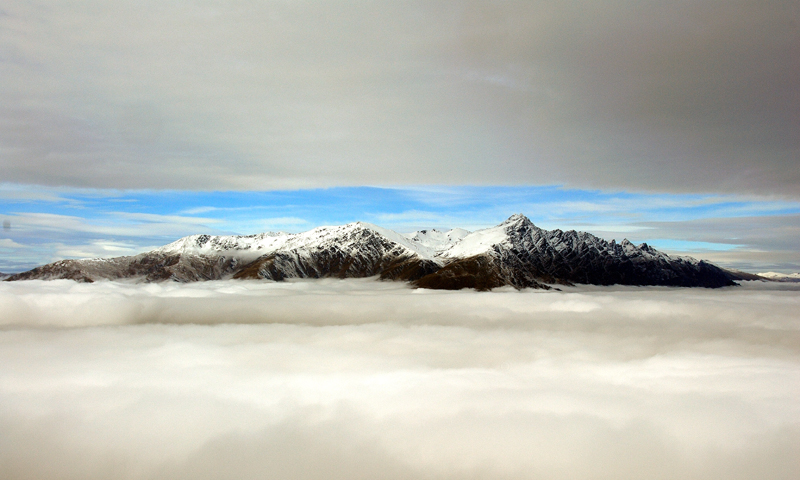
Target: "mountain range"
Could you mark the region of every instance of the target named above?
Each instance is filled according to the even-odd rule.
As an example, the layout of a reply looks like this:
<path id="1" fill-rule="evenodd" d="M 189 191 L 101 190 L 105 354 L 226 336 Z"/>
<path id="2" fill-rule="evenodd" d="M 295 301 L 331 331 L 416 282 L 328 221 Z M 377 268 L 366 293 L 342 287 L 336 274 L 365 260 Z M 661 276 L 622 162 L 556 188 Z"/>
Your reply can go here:
<path id="1" fill-rule="evenodd" d="M 627 240 L 610 242 L 585 232 L 540 229 L 523 215 L 517 213 L 495 227 L 471 232 L 459 228 L 447 231 L 425 230 L 403 235 L 368 223 L 356 222 L 341 226 L 322 227 L 298 234 L 270 233 L 242 236 L 192 235 L 140 255 L 102 259 L 62 260 L 10 276 L 5 281 L 36 279 L 70 279 L 85 282 L 107 279 L 132 279 L 145 282 L 172 281 L 186 282 L 225 279 L 260 279 L 278 281 L 293 278 L 347 278 L 376 276 L 385 280 L 407 281 L 418 287 L 437 289 L 471 288 L 485 290 L 503 286 L 522 288 L 550 288 L 554 284 L 633 285 L 654 285 L 714 288 L 735 285 L 734 280 L 747 279 L 742 275 L 690 257 L 669 256 L 645 244 L 635 245 Z"/>

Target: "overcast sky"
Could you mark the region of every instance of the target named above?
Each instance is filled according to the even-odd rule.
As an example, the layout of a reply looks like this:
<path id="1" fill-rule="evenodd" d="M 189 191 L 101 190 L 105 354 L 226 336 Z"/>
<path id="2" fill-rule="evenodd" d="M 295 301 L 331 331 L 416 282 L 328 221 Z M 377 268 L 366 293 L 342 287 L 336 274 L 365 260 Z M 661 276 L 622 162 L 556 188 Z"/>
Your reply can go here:
<path id="1" fill-rule="evenodd" d="M 108 191 L 282 191 L 325 187 L 510 186 L 525 187 L 560 186 L 574 192 L 619 192 L 636 194 L 738 197 L 738 201 L 795 203 L 800 200 L 800 7 L 796 1 L 504 1 L 484 2 L 462 1 L 290 1 L 210 2 L 121 1 L 41 2 L 12 0 L 0 6 L 0 179 L 6 192 L 23 190 L 39 197 L 59 197 L 65 189 L 82 189 L 104 198 Z M 4 219 L 25 213 L 9 202 L 0 204 Z M 515 212 L 510 210 L 481 224 L 485 227 Z M 421 225 L 425 215 L 407 222 Z M 6 248 L 13 239 L 2 233 Z M 751 228 L 742 219 L 736 228 Z"/>

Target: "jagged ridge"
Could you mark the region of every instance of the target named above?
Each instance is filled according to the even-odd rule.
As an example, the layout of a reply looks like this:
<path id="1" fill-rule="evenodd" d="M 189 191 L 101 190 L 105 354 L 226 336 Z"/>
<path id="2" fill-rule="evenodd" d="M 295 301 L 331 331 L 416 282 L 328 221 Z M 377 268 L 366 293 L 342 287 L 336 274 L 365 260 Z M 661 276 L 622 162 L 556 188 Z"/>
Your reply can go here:
<path id="1" fill-rule="evenodd" d="M 660 252 L 645 244 L 636 246 L 625 239 L 619 244 L 614 241 L 609 242 L 585 232 L 553 230 L 549 231 L 538 228 L 523 215 L 519 214 L 513 216 L 498 226 L 482 232 L 482 237 L 471 245 L 457 244 L 444 254 L 457 258 L 445 269 L 432 275 L 447 275 L 458 265 L 474 264 L 477 258 L 500 278 L 492 282 L 522 288 L 544 283 L 612 285 L 611 284 L 719 287 L 733 285 L 732 281 L 719 267 L 687 257 L 672 257 Z M 421 285 L 427 285 L 431 279 L 421 279 Z M 466 259 L 458 258 L 467 255 Z"/>
<path id="2" fill-rule="evenodd" d="M 148 282 L 170 280 L 183 282 L 219 279 L 264 279 L 278 281 L 290 278 L 344 278 L 378 276 L 383 279 L 408 281 L 419 287 L 452 289 L 471 288 L 482 290 L 508 285 L 518 288 L 550 288 L 547 284 L 652 285 L 719 287 L 734 284 L 732 275 L 713 265 L 687 257 L 671 257 L 644 244 L 636 246 L 624 239 L 621 243 L 609 242 L 584 232 L 539 229 L 525 215 L 517 214 L 495 227 L 470 233 L 459 228 L 446 232 L 425 230 L 404 236 L 390 230 L 360 222 L 334 227 L 322 227 L 300 234 L 272 233 L 244 236 L 222 236 L 194 235 L 138 256 L 85 260 L 63 260 L 12 276 L 8 280 L 68 278 L 79 281 L 132 278 Z"/>

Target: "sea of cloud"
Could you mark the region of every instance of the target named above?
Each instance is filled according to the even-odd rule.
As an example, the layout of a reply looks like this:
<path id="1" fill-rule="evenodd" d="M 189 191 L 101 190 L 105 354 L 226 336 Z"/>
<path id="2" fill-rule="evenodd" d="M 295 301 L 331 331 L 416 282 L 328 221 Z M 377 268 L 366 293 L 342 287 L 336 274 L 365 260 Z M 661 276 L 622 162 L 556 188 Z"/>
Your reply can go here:
<path id="1" fill-rule="evenodd" d="M 0 471 L 6 479 L 262 479 L 277 478 L 374 479 L 625 479 L 797 479 L 800 473 L 800 285 L 756 283 L 720 290 L 659 288 L 580 287 L 549 291 L 499 289 L 492 292 L 414 290 L 403 284 L 366 279 L 283 282 L 212 282 L 188 284 L 75 283 L 68 281 L 0 282 Z"/>

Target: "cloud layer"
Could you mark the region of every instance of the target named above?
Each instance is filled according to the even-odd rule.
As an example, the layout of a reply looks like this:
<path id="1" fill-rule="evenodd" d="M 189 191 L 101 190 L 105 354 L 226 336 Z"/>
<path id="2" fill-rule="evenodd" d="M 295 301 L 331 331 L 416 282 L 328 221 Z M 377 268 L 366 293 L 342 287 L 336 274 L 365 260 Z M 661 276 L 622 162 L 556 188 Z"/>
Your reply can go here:
<path id="1" fill-rule="evenodd" d="M 0 401 L 0 467 L 8 478 L 616 478 L 796 478 L 796 453 L 800 445 L 800 327 L 796 286 L 761 284 L 723 290 L 584 288 L 553 292 L 502 290 L 490 293 L 425 291 L 369 280 L 283 283 L 213 282 L 190 285 L 46 282 L 0 283 Z"/>
<path id="2" fill-rule="evenodd" d="M 375 184 L 553 184 L 633 190 L 798 194 L 800 138 L 800 22 L 796 1 L 680 1 L 663 4 L 607 0 L 578 5 L 569 1 L 439 2 L 232 2 L 221 6 L 206 2 L 60 2 L 52 6 L 21 0 L 6 4 L 0 12 L 0 162 L 5 182 L 106 188 L 263 189 Z"/>

